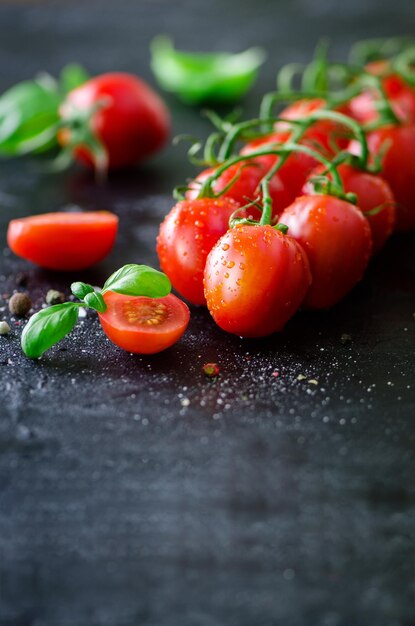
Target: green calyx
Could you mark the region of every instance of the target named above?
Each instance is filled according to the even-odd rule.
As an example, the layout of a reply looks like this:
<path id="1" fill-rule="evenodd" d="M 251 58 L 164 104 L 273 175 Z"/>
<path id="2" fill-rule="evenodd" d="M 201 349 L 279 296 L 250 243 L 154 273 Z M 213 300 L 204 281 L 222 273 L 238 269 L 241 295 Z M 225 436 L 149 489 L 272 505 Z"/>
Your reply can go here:
<path id="1" fill-rule="evenodd" d="M 32 316 L 23 331 L 21 339 L 21 346 L 24 353 L 30 358 L 37 358 L 67 335 L 76 325 L 81 307 L 89 308 L 103 314 L 107 309 L 103 295 L 107 290 L 130 296 L 146 296 L 152 298 L 164 297 L 170 293 L 171 289 L 170 281 L 163 273 L 143 265 L 130 264 L 122 267 L 108 278 L 102 290 L 82 282 L 71 283 L 71 291 L 81 302 L 67 302 L 43 309 Z"/>

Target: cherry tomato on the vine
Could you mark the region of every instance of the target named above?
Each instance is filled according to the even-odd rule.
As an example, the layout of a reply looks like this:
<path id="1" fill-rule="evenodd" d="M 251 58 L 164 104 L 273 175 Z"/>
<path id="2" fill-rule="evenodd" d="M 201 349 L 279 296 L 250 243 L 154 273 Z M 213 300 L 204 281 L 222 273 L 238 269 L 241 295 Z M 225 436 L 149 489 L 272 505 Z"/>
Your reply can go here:
<path id="1" fill-rule="evenodd" d="M 367 140 L 370 152 L 373 156 L 382 155 L 382 176 L 388 183 L 393 193 L 396 203 L 396 216 L 395 231 L 408 231 L 415 228 L 415 125 L 409 126 L 388 126 L 368 133 Z M 359 152 L 359 146 L 353 141 L 348 149 L 355 154 Z"/>
<path id="2" fill-rule="evenodd" d="M 208 255 L 204 276 L 205 294 L 208 308 L 215 322 L 224 330 L 243 337 L 259 337 L 268 335 L 282 328 L 300 306 L 310 284 L 310 272 L 307 258 L 301 246 L 292 238 L 271 226 L 253 225 L 238 225 L 227 232 L 217 243 Z"/>
<path id="3" fill-rule="evenodd" d="M 107 159 L 107 167 L 112 168 L 126 167 L 145 159 L 162 148 L 166 142 L 170 129 L 170 117 L 164 102 L 144 81 L 133 75 L 125 73 L 108 73 L 91 79 L 69 93 L 61 106 L 60 112 L 64 125 L 57 138 L 63 146 L 71 145 L 74 156 L 81 162 L 94 166 L 98 165 L 93 138 L 97 139 L 104 149 Z"/>
<path id="4" fill-rule="evenodd" d="M 194 304 L 201 305 L 206 303 L 203 290 L 203 276 L 207 255 L 220 237 L 228 230 L 230 217 L 238 209 L 239 204 L 230 198 L 221 197 L 216 199 L 212 198 L 207 198 L 183 201 L 176 204 L 168 214 L 161 225 L 157 241 L 157 250 L 162 271 L 167 274 L 173 286 L 181 295 Z"/>
<path id="5" fill-rule="evenodd" d="M 356 194 L 357 198 L 357 208 L 361 210 L 367 219 L 371 229 L 373 245 L 372 252 L 375 253 L 379 251 L 393 231 L 395 220 L 395 199 L 388 183 L 380 176 L 365 172 L 346 164 L 341 164 L 337 169 L 343 184 L 346 193 L 352 192 Z M 311 172 L 310 178 L 320 175 L 326 168 L 322 165 Z M 304 194 L 312 192 L 312 186 L 308 181 L 304 187 Z"/>
<path id="6" fill-rule="evenodd" d="M 367 65 L 365 70 L 374 75 L 382 77 L 382 86 L 385 94 L 388 99 L 395 114 L 402 123 L 415 123 L 415 89 L 404 81 L 404 79 L 390 69 L 390 63 L 385 60 L 380 60 Z M 348 105 L 349 115 L 361 123 L 364 124 L 376 121 L 379 116 L 378 104 L 379 102 L 379 95 L 376 89 L 365 89 L 362 93 L 351 99 Z"/>
<path id="7" fill-rule="evenodd" d="M 129 296 L 109 291 L 103 296 L 108 309 L 103 313 L 99 313 L 100 322 L 105 333 L 113 343 L 127 351 L 140 354 L 151 354 L 159 352 L 169 347 L 178 341 L 186 329 L 190 318 L 189 310 L 186 304 L 172 294 L 161 298 L 152 298 L 141 296 Z"/>
<path id="8" fill-rule="evenodd" d="M 284 211 L 280 217 L 280 222 L 288 226 L 288 233 L 304 248 L 310 263 L 310 268 L 313 281 L 304 301 L 304 306 L 311 309 L 329 308 L 343 298 L 361 278 L 367 265 L 371 252 L 372 243 L 370 227 L 362 212 L 353 205 L 336 197 L 324 195 L 306 195 L 296 199 L 294 203 Z"/>
<path id="9" fill-rule="evenodd" d="M 106 211 L 97 212 L 71 212 L 49 213 L 12 220 L 9 224 L 7 236 L 8 245 L 15 254 L 44 268 L 67 271 L 84 269 L 102 260 L 110 251 L 113 246 L 118 228 L 118 216 Z"/>

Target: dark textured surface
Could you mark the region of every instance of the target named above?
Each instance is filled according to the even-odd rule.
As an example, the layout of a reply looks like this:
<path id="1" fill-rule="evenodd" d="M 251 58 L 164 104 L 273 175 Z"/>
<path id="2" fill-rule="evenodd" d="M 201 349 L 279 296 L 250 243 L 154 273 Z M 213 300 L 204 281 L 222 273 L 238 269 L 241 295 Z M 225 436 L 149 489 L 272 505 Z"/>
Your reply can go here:
<path id="1" fill-rule="evenodd" d="M 373 263 L 365 279 L 345 301 L 328 313 L 298 315 L 281 335 L 259 342 L 240 341 L 217 330 L 204 311 L 194 309 L 188 334 L 169 352 L 150 358 L 132 357 L 106 342 L 93 315 L 82 320 L 74 334 L 36 364 L 21 357 L 18 341 L 20 327 L 13 322 L 12 336 L 0 339 L 0 626 L 411 626 L 415 625 L 414 451 L 415 237 L 396 237 Z M 135 71 L 148 78 L 148 41 L 157 32 L 171 32 L 182 47 L 237 50 L 261 42 L 271 54 L 255 90 L 247 99 L 246 111 L 254 113 L 261 92 L 272 87 L 275 70 L 283 62 L 308 58 L 319 35 L 331 33 L 336 53 L 344 55 L 352 39 L 412 30 L 415 16 L 414 2 L 300 2 L 174 2 L 122 1 L 0 7 L 1 89 L 43 68 L 56 73 L 65 62 L 76 60 L 86 63 L 92 72 L 119 69 Z M 118 175 L 99 189 L 85 172 L 75 171 L 58 176 L 41 176 L 30 161 L 0 163 L 1 295 L 13 292 L 18 271 L 28 272 L 28 290 L 39 307 L 48 287 L 67 289 L 71 278 L 34 269 L 4 250 L 6 226 L 9 218 L 76 205 L 114 210 L 120 217 L 120 235 L 113 253 L 101 266 L 79 277 L 97 284 L 123 262 L 156 262 L 154 247 L 158 224 L 171 205 L 170 189 L 192 173 L 182 149 L 170 149 L 142 170 Z M 196 112 L 169 99 L 176 132 L 205 133 L 209 126 Z M 200 366 L 209 360 L 220 363 L 221 376 L 212 382 L 203 377 Z M 352 335 L 352 343 L 341 344 L 342 332 Z"/>

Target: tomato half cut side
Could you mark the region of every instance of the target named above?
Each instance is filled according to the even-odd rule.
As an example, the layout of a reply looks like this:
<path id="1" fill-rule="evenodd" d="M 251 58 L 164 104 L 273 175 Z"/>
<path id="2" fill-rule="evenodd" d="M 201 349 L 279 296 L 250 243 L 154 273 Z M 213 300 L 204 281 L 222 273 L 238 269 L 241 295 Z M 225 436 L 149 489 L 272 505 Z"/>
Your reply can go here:
<path id="1" fill-rule="evenodd" d="M 65 271 L 80 270 L 91 266 L 103 259 L 110 251 L 114 244 L 118 228 L 118 216 L 106 211 L 92 212 L 48 213 L 12 220 L 9 224 L 7 236 L 8 245 L 15 254 L 44 268 Z"/>
<path id="2" fill-rule="evenodd" d="M 100 322 L 105 333 L 112 342 L 126 351 L 141 354 L 151 354 L 159 352 L 171 346 L 178 341 L 185 331 L 189 323 L 190 313 L 186 304 L 178 298 L 172 294 L 162 298 L 151 298 L 143 296 L 128 296 L 109 291 L 103 295 L 107 308 L 106 312 L 99 314 Z"/>

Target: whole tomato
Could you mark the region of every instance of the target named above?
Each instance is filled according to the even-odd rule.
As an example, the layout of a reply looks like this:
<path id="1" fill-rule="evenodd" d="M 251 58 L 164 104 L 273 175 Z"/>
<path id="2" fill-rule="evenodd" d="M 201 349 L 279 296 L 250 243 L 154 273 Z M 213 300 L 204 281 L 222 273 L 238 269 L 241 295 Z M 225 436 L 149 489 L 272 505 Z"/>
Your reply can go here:
<path id="1" fill-rule="evenodd" d="M 329 308 L 343 298 L 361 278 L 367 265 L 371 252 L 372 244 L 370 227 L 362 212 L 353 205 L 336 197 L 325 195 L 306 195 L 296 199 L 294 203 L 284 211 L 280 217 L 280 222 L 288 226 L 288 232 L 304 249 L 308 257 L 313 281 L 304 301 L 304 306 L 311 309 Z"/>
<path id="2" fill-rule="evenodd" d="M 415 90 L 398 75 L 391 70 L 390 63 L 386 60 L 381 60 L 369 64 L 364 68 L 372 75 L 382 77 L 382 87 L 388 99 L 395 114 L 401 122 L 409 124 L 415 122 Z M 348 105 L 349 115 L 361 123 L 364 124 L 376 121 L 379 117 L 378 103 L 379 101 L 379 92 L 375 89 L 365 89 L 362 93 L 351 99 Z"/>
<path id="3" fill-rule="evenodd" d="M 395 231 L 409 231 L 415 227 L 415 188 L 414 184 L 415 176 L 415 125 L 409 126 L 388 126 L 368 133 L 367 139 L 369 150 L 372 156 L 382 155 L 382 176 L 389 184 L 396 202 L 396 216 Z M 348 149 L 353 153 L 359 153 L 359 146 L 353 141 Z"/>
<path id="4" fill-rule="evenodd" d="M 230 198 L 225 197 L 216 199 L 206 198 L 178 202 L 167 215 L 160 227 L 157 243 L 157 250 L 161 268 L 168 276 L 174 288 L 184 297 L 193 304 L 202 305 L 206 303 L 203 288 L 203 276 L 207 255 L 218 240 L 228 229 L 230 217 L 240 205 Z"/>
<path id="5" fill-rule="evenodd" d="M 261 201 L 262 194 L 261 189 L 261 182 L 274 164 L 276 157 L 272 155 L 265 155 L 243 161 L 232 165 L 222 173 L 212 186 L 215 193 L 223 192 L 222 197 L 230 197 L 241 205 L 245 205 L 251 201 Z M 270 180 L 269 192 L 273 201 L 274 215 L 278 214 L 292 199 L 292 193 L 285 185 L 284 181 L 279 173 Z M 201 172 L 191 184 L 186 196 L 187 199 L 197 198 L 202 183 L 215 172 L 214 167 Z"/>
<path id="6" fill-rule="evenodd" d="M 368 220 L 371 230 L 373 245 L 372 252 L 375 253 L 379 251 L 393 231 L 395 222 L 395 200 L 389 185 L 384 179 L 377 175 L 362 171 L 346 164 L 341 164 L 337 169 L 344 187 L 346 193 L 352 192 L 356 194 L 357 198 L 357 206 Z M 324 166 L 320 166 L 311 172 L 310 178 L 320 175 L 325 170 Z M 303 190 L 306 195 L 312 191 L 312 185 L 307 181 Z"/>
<path id="7" fill-rule="evenodd" d="M 91 166 L 99 167 L 102 157 L 97 150 L 96 142 L 102 146 L 107 168 L 120 168 L 129 166 L 145 159 L 162 148 L 166 142 L 170 129 L 170 118 L 167 108 L 159 96 L 143 81 L 136 76 L 125 73 L 107 73 L 89 80 L 69 93 L 59 109 L 63 124 L 58 139 L 63 146 L 70 146 L 76 159 Z"/>
<path id="8" fill-rule="evenodd" d="M 243 337 L 259 337 L 268 335 L 282 328 L 300 306 L 311 281 L 308 261 L 303 249 L 295 240 L 269 225 L 238 225 L 222 236 L 208 255 L 204 276 L 205 294 L 208 308 L 215 322 L 224 330 Z"/>

